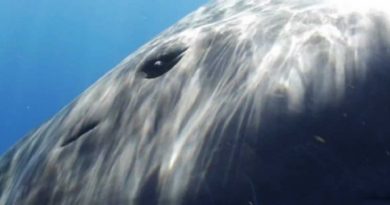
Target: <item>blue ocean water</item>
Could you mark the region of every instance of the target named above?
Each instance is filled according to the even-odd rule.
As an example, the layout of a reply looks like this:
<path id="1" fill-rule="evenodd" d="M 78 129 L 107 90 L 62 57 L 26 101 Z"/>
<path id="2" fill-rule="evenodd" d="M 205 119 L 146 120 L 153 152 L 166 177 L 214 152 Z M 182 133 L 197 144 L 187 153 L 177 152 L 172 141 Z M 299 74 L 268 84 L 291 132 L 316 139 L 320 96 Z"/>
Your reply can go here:
<path id="1" fill-rule="evenodd" d="M 206 2 L 208 0 L 118 0 L 114 1 L 104 0 L 60 0 L 56 1 L 46 0 L 1 0 L 0 6 L 0 154 L 2 154 L 26 134 L 46 121 L 105 73 L 140 46 L 187 14 Z"/>

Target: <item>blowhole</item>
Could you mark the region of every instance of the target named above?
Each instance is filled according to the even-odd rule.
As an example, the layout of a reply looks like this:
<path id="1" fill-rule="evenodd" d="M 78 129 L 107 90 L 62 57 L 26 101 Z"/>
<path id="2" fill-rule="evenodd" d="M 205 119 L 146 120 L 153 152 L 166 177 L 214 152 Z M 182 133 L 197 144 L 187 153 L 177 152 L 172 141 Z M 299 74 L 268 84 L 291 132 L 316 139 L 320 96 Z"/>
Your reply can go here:
<path id="1" fill-rule="evenodd" d="M 160 54 L 158 54 L 146 60 L 142 65 L 139 70 L 139 72 L 143 74 L 144 78 L 151 79 L 159 77 L 171 70 L 182 58 L 187 48 L 175 48 L 177 49 L 172 49 L 167 52 Z"/>

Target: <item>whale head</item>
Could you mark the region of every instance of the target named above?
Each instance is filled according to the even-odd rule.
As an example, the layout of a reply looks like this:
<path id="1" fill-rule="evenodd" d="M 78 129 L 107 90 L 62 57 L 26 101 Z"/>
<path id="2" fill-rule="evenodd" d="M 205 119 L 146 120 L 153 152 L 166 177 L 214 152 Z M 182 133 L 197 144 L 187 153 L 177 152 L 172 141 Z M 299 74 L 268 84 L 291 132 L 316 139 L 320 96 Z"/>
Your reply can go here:
<path id="1" fill-rule="evenodd" d="M 390 95 L 388 91 L 390 84 L 390 12 L 378 2 L 362 6 L 358 3 L 344 4 L 329 0 L 216 0 L 196 10 L 130 55 L 51 119 L 26 137 L 0 159 L 0 204 L 12 205 L 17 204 L 120 204 L 259 204 L 272 205 L 351 204 L 368 205 L 390 203 L 390 129 L 388 125 L 390 113 Z"/>

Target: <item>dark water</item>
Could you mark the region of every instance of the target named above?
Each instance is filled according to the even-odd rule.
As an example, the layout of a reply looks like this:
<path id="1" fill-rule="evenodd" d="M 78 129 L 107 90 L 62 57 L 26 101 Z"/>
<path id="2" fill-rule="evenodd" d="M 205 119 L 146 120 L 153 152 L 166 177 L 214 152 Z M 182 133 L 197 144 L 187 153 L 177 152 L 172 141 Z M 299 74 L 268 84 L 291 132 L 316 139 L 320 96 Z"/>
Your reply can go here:
<path id="1" fill-rule="evenodd" d="M 7 149 L 28 132 L 47 120 L 95 81 L 133 51 L 182 17 L 206 2 L 208 0 L 155 0 L 151 1 L 137 0 L 118 0 L 114 1 L 102 0 L 61 0 L 57 1 L 43 0 L 23 0 L 19 1 L 11 0 L 1 0 L 0 6 L 0 154 L 4 153 Z"/>

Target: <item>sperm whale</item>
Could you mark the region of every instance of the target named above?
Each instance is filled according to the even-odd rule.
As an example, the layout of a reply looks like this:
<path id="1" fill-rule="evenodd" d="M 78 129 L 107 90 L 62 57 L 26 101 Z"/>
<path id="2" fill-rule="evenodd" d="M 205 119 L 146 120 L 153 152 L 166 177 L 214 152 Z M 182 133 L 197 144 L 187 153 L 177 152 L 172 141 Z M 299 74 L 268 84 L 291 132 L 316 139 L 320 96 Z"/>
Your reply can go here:
<path id="1" fill-rule="evenodd" d="M 295 205 L 373 205 L 390 203 L 390 129 L 388 125 L 390 113 L 390 36 L 390 10 L 385 1 L 287 0 L 214 0 L 190 14 L 130 55 L 47 122 L 26 136 L 0 159 L 0 204 L 9 205 L 75 204 L 162 205 L 228 204 Z"/>

